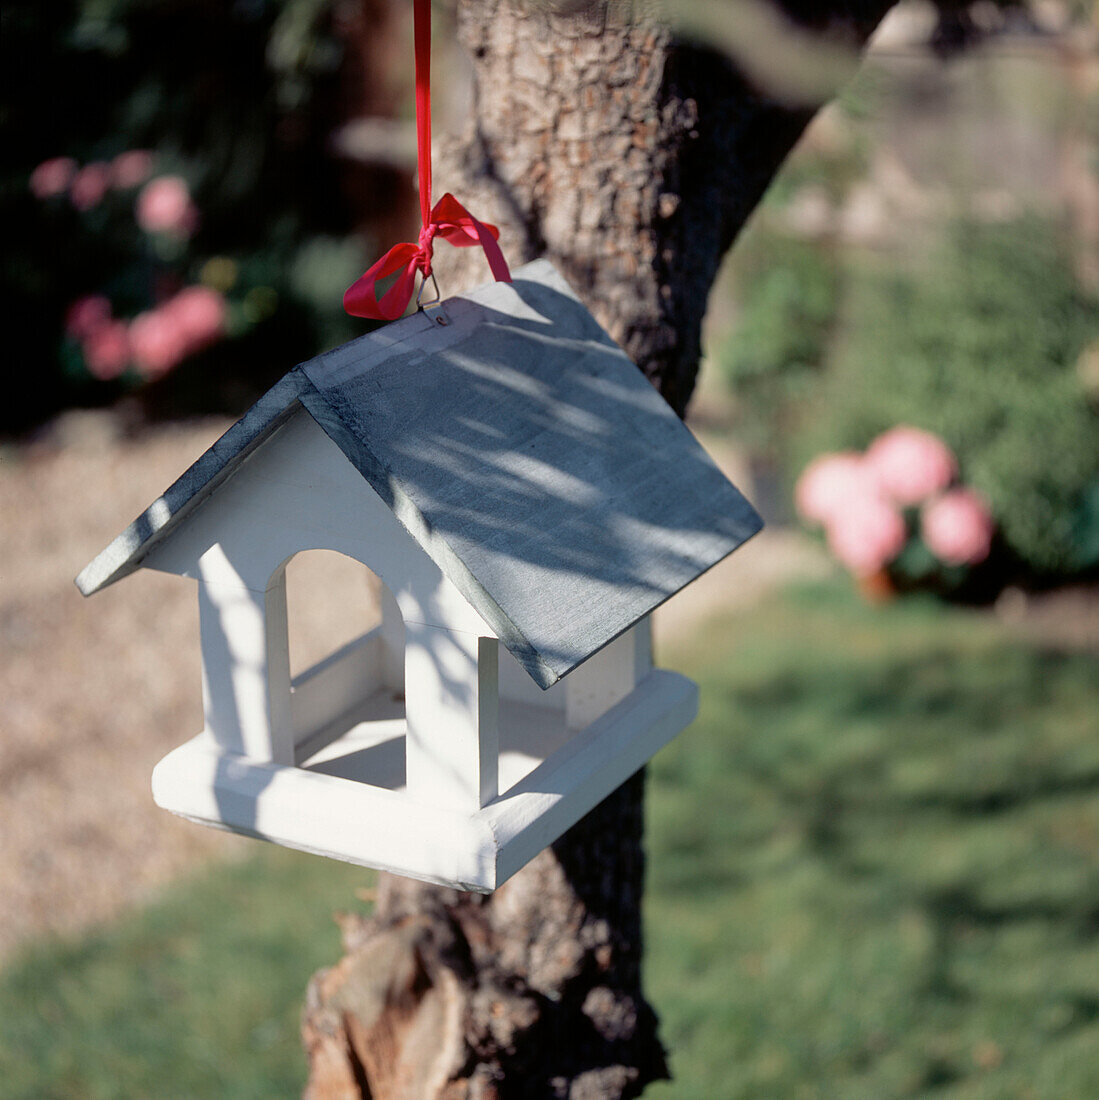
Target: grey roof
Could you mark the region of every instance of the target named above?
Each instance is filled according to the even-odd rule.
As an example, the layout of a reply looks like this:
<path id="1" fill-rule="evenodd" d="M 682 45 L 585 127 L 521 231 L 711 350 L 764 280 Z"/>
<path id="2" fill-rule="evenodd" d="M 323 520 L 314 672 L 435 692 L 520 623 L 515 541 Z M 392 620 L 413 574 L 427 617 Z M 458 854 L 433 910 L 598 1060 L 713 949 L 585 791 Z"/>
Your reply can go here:
<path id="1" fill-rule="evenodd" d="M 429 313 L 416 313 L 296 367 L 269 391 L 158 500 L 78 575 L 77 586 L 87 595 L 125 576 L 300 405 L 309 412 L 542 688 L 549 686 L 755 534 L 763 523 L 623 351 L 606 335 L 548 261 L 538 261 L 517 270 L 512 284 L 492 283 L 443 304 L 445 326 Z"/>

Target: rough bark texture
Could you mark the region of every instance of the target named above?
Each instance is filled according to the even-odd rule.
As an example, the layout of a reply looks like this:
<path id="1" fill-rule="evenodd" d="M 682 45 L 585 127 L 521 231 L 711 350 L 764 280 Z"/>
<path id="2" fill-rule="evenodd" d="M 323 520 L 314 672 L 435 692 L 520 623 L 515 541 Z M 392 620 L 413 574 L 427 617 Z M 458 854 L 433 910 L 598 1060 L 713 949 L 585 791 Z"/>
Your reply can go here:
<path id="1" fill-rule="evenodd" d="M 519 6 L 512 0 L 459 0 L 459 34 L 475 65 L 475 114 L 468 140 L 437 158 L 436 179 L 478 215 L 500 225 L 505 254 L 513 265 L 548 255 L 680 415 L 694 387 L 706 299 L 721 259 L 816 107 L 783 103 L 748 82 L 732 60 L 706 48 L 678 41 L 670 30 L 626 5 L 601 3 Z M 560 1097 L 607 1100 L 633 1096 L 668 1073 L 654 1015 L 641 991 L 642 812 L 644 772 L 638 774 L 491 897 L 462 894 L 383 874 L 373 917 L 344 922 L 345 957 L 311 981 L 302 1028 L 312 1070 L 306 1095 L 314 1100 L 357 1097 L 397 1100 Z M 855 45 L 864 41 L 889 3 L 804 4 L 815 24 Z M 488 276 L 475 250 L 438 249 L 436 269 L 445 294 Z"/>

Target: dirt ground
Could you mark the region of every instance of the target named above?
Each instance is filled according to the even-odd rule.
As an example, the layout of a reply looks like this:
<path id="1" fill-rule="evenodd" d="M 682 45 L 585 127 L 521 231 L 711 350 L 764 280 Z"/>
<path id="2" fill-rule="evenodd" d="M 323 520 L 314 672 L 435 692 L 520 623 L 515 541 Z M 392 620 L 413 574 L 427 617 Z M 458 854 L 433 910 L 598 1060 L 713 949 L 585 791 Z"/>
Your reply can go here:
<path id="1" fill-rule="evenodd" d="M 119 437 L 116 420 L 108 414 L 74 414 L 62 419 L 39 443 L 0 454 L 0 952 L 31 935 L 74 930 L 108 916 L 199 859 L 241 847 L 235 838 L 188 826 L 157 810 L 149 793 L 149 771 L 163 754 L 201 728 L 197 606 L 188 584 L 171 577 L 145 572 L 89 601 L 71 583 L 76 573 L 225 429 L 220 422 L 167 428 L 132 442 Z"/>

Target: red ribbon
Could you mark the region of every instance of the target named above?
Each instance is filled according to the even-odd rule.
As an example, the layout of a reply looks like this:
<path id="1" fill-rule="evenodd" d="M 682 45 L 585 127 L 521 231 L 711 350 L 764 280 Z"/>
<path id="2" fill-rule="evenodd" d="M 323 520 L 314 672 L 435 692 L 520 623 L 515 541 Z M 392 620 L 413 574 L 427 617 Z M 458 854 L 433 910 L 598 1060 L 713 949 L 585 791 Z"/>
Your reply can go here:
<path id="1" fill-rule="evenodd" d="M 344 308 L 351 315 L 372 319 L 392 321 L 401 316 L 411 300 L 417 270 L 425 280 L 431 275 L 434 239 L 440 237 L 459 247 L 482 246 L 496 281 L 511 281 L 509 269 L 497 242 L 499 232 L 495 226 L 478 221 L 448 192 L 431 208 L 430 8 L 430 0 L 414 0 L 417 135 L 419 193 L 422 226 L 417 243 L 398 243 L 378 260 L 344 293 Z M 379 302 L 377 296 L 377 282 L 399 272 L 399 276 Z"/>

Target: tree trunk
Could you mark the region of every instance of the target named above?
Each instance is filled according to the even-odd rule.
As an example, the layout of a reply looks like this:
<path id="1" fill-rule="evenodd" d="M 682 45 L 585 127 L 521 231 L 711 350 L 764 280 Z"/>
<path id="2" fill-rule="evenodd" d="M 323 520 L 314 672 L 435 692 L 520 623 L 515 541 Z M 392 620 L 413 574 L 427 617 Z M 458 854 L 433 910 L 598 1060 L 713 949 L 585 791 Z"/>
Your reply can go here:
<path id="1" fill-rule="evenodd" d="M 681 416 L 694 388 L 707 295 L 723 255 L 820 102 L 782 100 L 759 86 L 759 64 L 741 65 L 710 48 L 679 41 L 669 28 L 619 2 L 521 6 L 513 0 L 458 0 L 459 35 L 475 66 L 474 119 L 469 139 L 438 157 L 435 174 L 441 189 L 453 190 L 472 212 L 501 226 L 503 251 L 513 266 L 544 254 L 554 261 L 598 318 Z M 490 897 L 467 894 L 382 874 L 373 917 L 344 921 L 345 957 L 311 980 L 302 1027 L 311 1069 L 306 1095 L 314 1100 L 372 1097 L 384 1100 L 569 1097 L 608 1100 L 639 1095 L 647 1084 L 668 1075 L 655 1017 L 641 990 L 641 905 L 644 871 L 642 770 Z M 851 51 L 866 38 L 890 3 L 804 4 L 816 26 Z M 443 247 L 435 253 L 439 281 L 446 295 L 488 277 L 482 256 Z M 803 27 L 781 26 L 781 46 L 809 41 Z"/>

